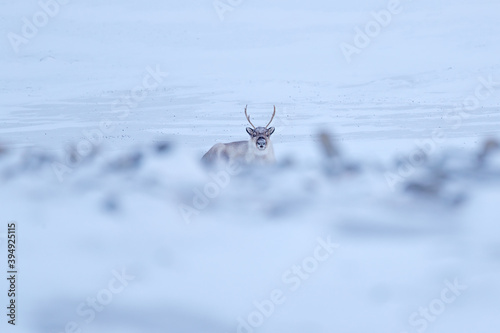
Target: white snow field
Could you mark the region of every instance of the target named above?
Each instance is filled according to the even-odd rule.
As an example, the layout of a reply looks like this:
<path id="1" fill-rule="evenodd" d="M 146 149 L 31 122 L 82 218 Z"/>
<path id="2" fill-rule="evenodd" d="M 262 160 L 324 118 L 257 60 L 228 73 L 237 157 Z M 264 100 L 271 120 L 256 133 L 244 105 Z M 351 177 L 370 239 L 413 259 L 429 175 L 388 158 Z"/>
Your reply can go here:
<path id="1" fill-rule="evenodd" d="M 202 333 L 465 332 L 497 333 L 500 326 L 500 153 L 500 2 L 493 0 L 365 0 L 341 1 L 239 0 L 133 1 L 1 0 L 0 15 L 0 206 L 1 332 L 32 333 L 91 332 L 143 332 Z M 273 141 L 277 164 L 273 166 L 206 171 L 198 161 L 214 143 L 246 140 L 244 109 L 246 104 L 255 125 L 266 125 L 276 104 Z M 15 224 L 14 270 L 8 267 L 8 225 Z"/>

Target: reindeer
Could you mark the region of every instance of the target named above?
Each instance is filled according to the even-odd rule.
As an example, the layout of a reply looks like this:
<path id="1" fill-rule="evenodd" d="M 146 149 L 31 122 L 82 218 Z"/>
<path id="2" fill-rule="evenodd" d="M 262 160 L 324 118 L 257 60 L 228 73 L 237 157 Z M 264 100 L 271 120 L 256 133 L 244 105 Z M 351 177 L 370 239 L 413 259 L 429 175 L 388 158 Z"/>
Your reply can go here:
<path id="1" fill-rule="evenodd" d="M 244 112 L 248 121 L 253 128 L 247 127 L 246 131 L 250 136 L 249 141 L 241 141 L 226 143 L 216 143 L 202 158 L 202 162 L 208 165 L 212 165 L 220 163 L 228 163 L 257 164 L 271 164 L 275 162 L 274 150 L 270 137 L 275 131 L 274 127 L 268 128 L 274 118 L 276 111 L 275 105 L 270 122 L 264 127 L 255 127 L 251 121 L 247 113 L 247 105 Z"/>

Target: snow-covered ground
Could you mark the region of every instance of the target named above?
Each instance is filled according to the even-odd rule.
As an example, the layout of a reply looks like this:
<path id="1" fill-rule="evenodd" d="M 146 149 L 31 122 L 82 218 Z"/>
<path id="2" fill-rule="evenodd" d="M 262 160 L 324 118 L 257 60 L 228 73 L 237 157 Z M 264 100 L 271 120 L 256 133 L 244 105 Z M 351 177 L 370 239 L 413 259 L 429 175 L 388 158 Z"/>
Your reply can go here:
<path id="1" fill-rule="evenodd" d="M 500 149 L 497 142 L 500 119 L 500 3 L 493 0 L 390 1 L 360 0 L 338 3 L 330 1 L 193 0 L 173 2 L 157 1 L 11 1 L 3 0 L 0 21 L 0 268 L 7 277 L 7 225 L 15 221 L 17 235 L 16 328 L 7 323 L 9 281 L 0 283 L 2 309 L 0 327 L 9 332 L 392 332 L 496 332 L 500 322 L 500 213 Z M 199 165 L 199 158 L 215 143 L 246 139 L 245 104 L 255 124 L 264 125 L 277 105 L 273 141 L 278 164 L 268 167 L 208 172 Z M 329 156 L 324 149 L 330 143 L 339 153 Z"/>

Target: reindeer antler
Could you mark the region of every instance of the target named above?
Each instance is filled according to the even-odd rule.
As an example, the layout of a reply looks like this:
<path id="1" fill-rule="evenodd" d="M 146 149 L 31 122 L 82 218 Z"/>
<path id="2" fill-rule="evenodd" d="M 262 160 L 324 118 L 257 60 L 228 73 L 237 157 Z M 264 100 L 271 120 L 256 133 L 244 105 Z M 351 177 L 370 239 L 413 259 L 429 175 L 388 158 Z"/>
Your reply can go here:
<path id="1" fill-rule="evenodd" d="M 245 111 L 245 115 L 247 119 L 250 124 L 254 129 L 256 128 L 251 121 L 249 116 L 247 114 L 247 106 L 246 104 Z"/>
<path id="2" fill-rule="evenodd" d="M 276 108 L 274 105 L 274 109 L 273 114 L 270 121 L 269 122 L 265 127 L 266 128 L 270 125 L 274 118 L 276 112 Z"/>

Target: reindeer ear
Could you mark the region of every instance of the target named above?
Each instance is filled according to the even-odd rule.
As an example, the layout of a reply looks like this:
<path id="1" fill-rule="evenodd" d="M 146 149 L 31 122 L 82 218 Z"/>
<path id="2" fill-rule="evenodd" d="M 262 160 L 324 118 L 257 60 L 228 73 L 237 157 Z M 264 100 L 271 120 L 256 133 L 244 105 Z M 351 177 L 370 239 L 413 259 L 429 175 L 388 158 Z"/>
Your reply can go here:
<path id="1" fill-rule="evenodd" d="M 249 135 L 252 136 L 254 135 L 254 130 L 252 128 L 248 127 L 247 126 L 246 130 Z"/>
<path id="2" fill-rule="evenodd" d="M 267 136 L 271 136 L 274 132 L 275 131 L 275 127 L 269 127 L 271 128 L 267 129 Z"/>

